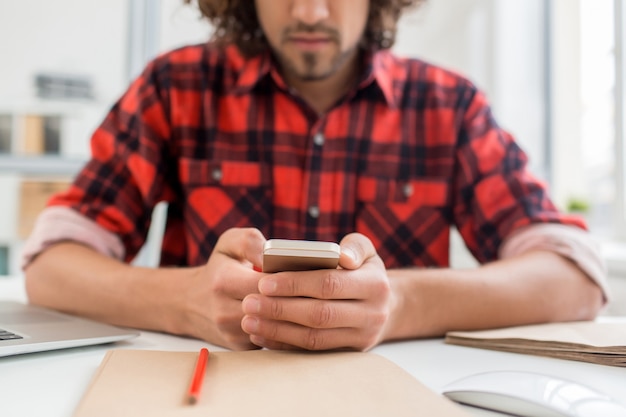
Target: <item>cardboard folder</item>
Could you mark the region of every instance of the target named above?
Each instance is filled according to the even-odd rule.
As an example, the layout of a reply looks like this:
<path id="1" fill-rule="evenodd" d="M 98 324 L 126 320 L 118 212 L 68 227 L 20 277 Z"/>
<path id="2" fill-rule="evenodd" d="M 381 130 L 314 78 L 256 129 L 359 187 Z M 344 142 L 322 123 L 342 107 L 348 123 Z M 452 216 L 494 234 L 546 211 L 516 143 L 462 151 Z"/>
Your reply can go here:
<path id="1" fill-rule="evenodd" d="M 448 332 L 445 339 L 446 343 L 464 346 L 535 355 L 594 363 L 604 365 L 626 367 L 626 323 L 622 322 L 611 323 L 607 322 L 582 321 L 578 322 L 552 323 L 533 325 L 528 325 L 481 331 L 460 331 Z"/>
<path id="2" fill-rule="evenodd" d="M 374 417 L 389 416 L 400 417 L 430 416 L 462 417 L 467 415 L 459 406 L 424 386 L 412 376 L 387 359 L 372 353 L 343 352 L 327 353 L 303 353 L 260 350 L 243 352 L 211 352 L 206 370 L 203 388 L 198 402 L 192 406 L 186 403 L 185 396 L 198 354 L 194 352 L 131 350 L 113 350 L 108 352 L 76 410 L 74 417 L 117 416 L 204 416 L 307 417 L 334 416 Z"/>

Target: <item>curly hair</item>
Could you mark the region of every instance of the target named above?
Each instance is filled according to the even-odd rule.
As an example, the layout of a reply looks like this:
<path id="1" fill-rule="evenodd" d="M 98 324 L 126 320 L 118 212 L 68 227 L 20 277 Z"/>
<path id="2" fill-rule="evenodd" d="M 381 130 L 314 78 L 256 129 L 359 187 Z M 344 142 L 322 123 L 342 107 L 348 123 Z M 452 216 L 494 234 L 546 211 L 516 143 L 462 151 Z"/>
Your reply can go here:
<path id="1" fill-rule="evenodd" d="M 244 55 L 250 57 L 267 50 L 268 46 L 257 17 L 254 0 L 182 0 L 188 4 L 196 1 L 202 15 L 213 24 L 214 28 L 213 40 L 220 44 L 235 43 Z M 361 45 L 365 49 L 374 50 L 387 49 L 394 45 L 397 29 L 397 22 L 404 9 L 421 4 L 426 0 L 370 0 L 369 14 Z"/>

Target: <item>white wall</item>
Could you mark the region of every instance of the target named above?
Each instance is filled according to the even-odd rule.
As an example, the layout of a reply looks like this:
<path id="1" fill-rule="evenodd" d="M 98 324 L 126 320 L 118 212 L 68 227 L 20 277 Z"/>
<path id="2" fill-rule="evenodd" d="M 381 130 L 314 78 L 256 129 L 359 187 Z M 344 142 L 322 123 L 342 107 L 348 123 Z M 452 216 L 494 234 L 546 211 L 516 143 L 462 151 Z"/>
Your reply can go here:
<path id="1" fill-rule="evenodd" d="M 161 13 L 160 26 L 159 47 L 161 51 L 167 50 L 182 46 L 187 44 L 206 41 L 210 37 L 212 29 L 208 22 L 202 18 L 197 8 L 182 4 L 182 0 L 161 0 Z"/>
<path id="2" fill-rule="evenodd" d="M 490 0 L 431 0 L 415 10 L 408 12 L 401 18 L 397 42 L 394 49 L 397 53 L 408 56 L 417 56 L 432 62 L 463 73 L 471 77 L 482 88 L 489 90 L 491 86 L 491 73 L 490 64 L 492 51 L 490 38 L 493 28 L 492 20 L 493 6 Z"/>
<path id="3" fill-rule="evenodd" d="M 13 1 L 3 0 L 0 9 L 0 51 L 4 61 L 0 68 L 0 112 L 24 113 L 35 112 L 47 113 L 60 111 L 71 116 L 64 127 L 68 133 L 63 144 L 67 156 L 83 156 L 87 151 L 87 138 L 113 100 L 122 92 L 126 84 L 127 0 L 57 0 L 53 1 L 27 0 Z M 88 76 L 94 83 L 95 101 L 54 103 L 35 98 L 34 75 L 42 72 L 67 75 Z"/>
<path id="4" fill-rule="evenodd" d="M 0 49 L 11 65 L 3 64 L 1 69 L 0 86 L 0 102 L 5 106 L 10 99 L 14 103 L 22 103 L 32 96 L 31 76 L 38 72 L 45 71 L 89 75 L 94 79 L 98 101 L 109 101 L 121 92 L 121 88 L 125 82 L 125 58 L 127 31 L 127 0 L 58 0 L 52 1 L 30 0 L 11 1 L 3 0 L 0 15 Z"/>

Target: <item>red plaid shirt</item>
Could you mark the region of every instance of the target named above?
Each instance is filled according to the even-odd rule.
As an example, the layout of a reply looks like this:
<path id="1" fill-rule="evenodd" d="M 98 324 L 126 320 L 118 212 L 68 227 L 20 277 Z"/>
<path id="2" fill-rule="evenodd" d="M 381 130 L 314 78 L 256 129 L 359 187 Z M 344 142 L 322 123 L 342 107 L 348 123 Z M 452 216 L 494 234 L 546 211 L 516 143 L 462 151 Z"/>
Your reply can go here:
<path id="1" fill-rule="evenodd" d="M 92 137 L 92 157 L 68 191 L 53 198 L 49 205 L 69 206 L 122 238 L 128 261 L 134 257 L 145 240 L 154 206 L 163 200 L 169 203 L 161 260 L 162 265 L 198 265 L 206 262 L 220 234 L 232 227 L 258 227 L 266 237 L 336 241 L 354 230 L 369 236 L 388 268 L 408 266 L 449 266 L 449 236 L 451 224 L 458 228 L 472 254 L 481 262 L 497 259 L 499 245 L 513 230 L 532 223 L 555 222 L 586 226 L 557 212 L 547 195 L 545 186 L 526 170 L 526 157 L 509 134 L 496 125 L 484 96 L 472 84 L 455 74 L 414 59 L 400 59 L 385 51 L 372 55 L 358 85 L 323 116 L 319 116 L 285 84 L 268 54 L 245 61 L 233 46 L 221 51 L 210 43 L 182 48 L 154 59 L 118 102 Z"/>

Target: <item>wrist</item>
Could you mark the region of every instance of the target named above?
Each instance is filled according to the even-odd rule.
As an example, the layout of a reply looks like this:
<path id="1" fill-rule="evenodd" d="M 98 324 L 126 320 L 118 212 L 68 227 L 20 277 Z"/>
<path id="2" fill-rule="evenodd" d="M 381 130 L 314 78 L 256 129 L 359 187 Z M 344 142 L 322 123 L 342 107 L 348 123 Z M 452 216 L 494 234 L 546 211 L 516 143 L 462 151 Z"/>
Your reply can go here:
<path id="1" fill-rule="evenodd" d="M 206 265 L 196 267 L 178 268 L 181 275 L 172 280 L 174 285 L 171 289 L 172 297 L 172 302 L 169 308 L 169 312 L 173 333 L 203 339 L 203 326 L 201 320 L 205 315 L 205 310 L 199 311 L 198 308 L 206 308 L 206 303 L 198 303 L 200 284 L 206 274 Z"/>
<path id="2" fill-rule="evenodd" d="M 405 301 L 402 293 L 399 287 L 398 279 L 389 277 L 390 293 L 388 304 L 388 318 L 384 328 L 380 342 L 383 342 L 402 339 L 399 321 L 402 317 L 403 306 Z"/>
<path id="3" fill-rule="evenodd" d="M 437 311 L 432 309 L 434 299 L 438 297 L 438 288 L 445 282 L 449 269 L 433 268 L 416 268 L 388 270 L 388 274 L 390 282 L 392 298 L 390 313 L 389 324 L 385 332 L 385 341 L 440 336 L 439 328 L 441 317 L 437 317 Z"/>

